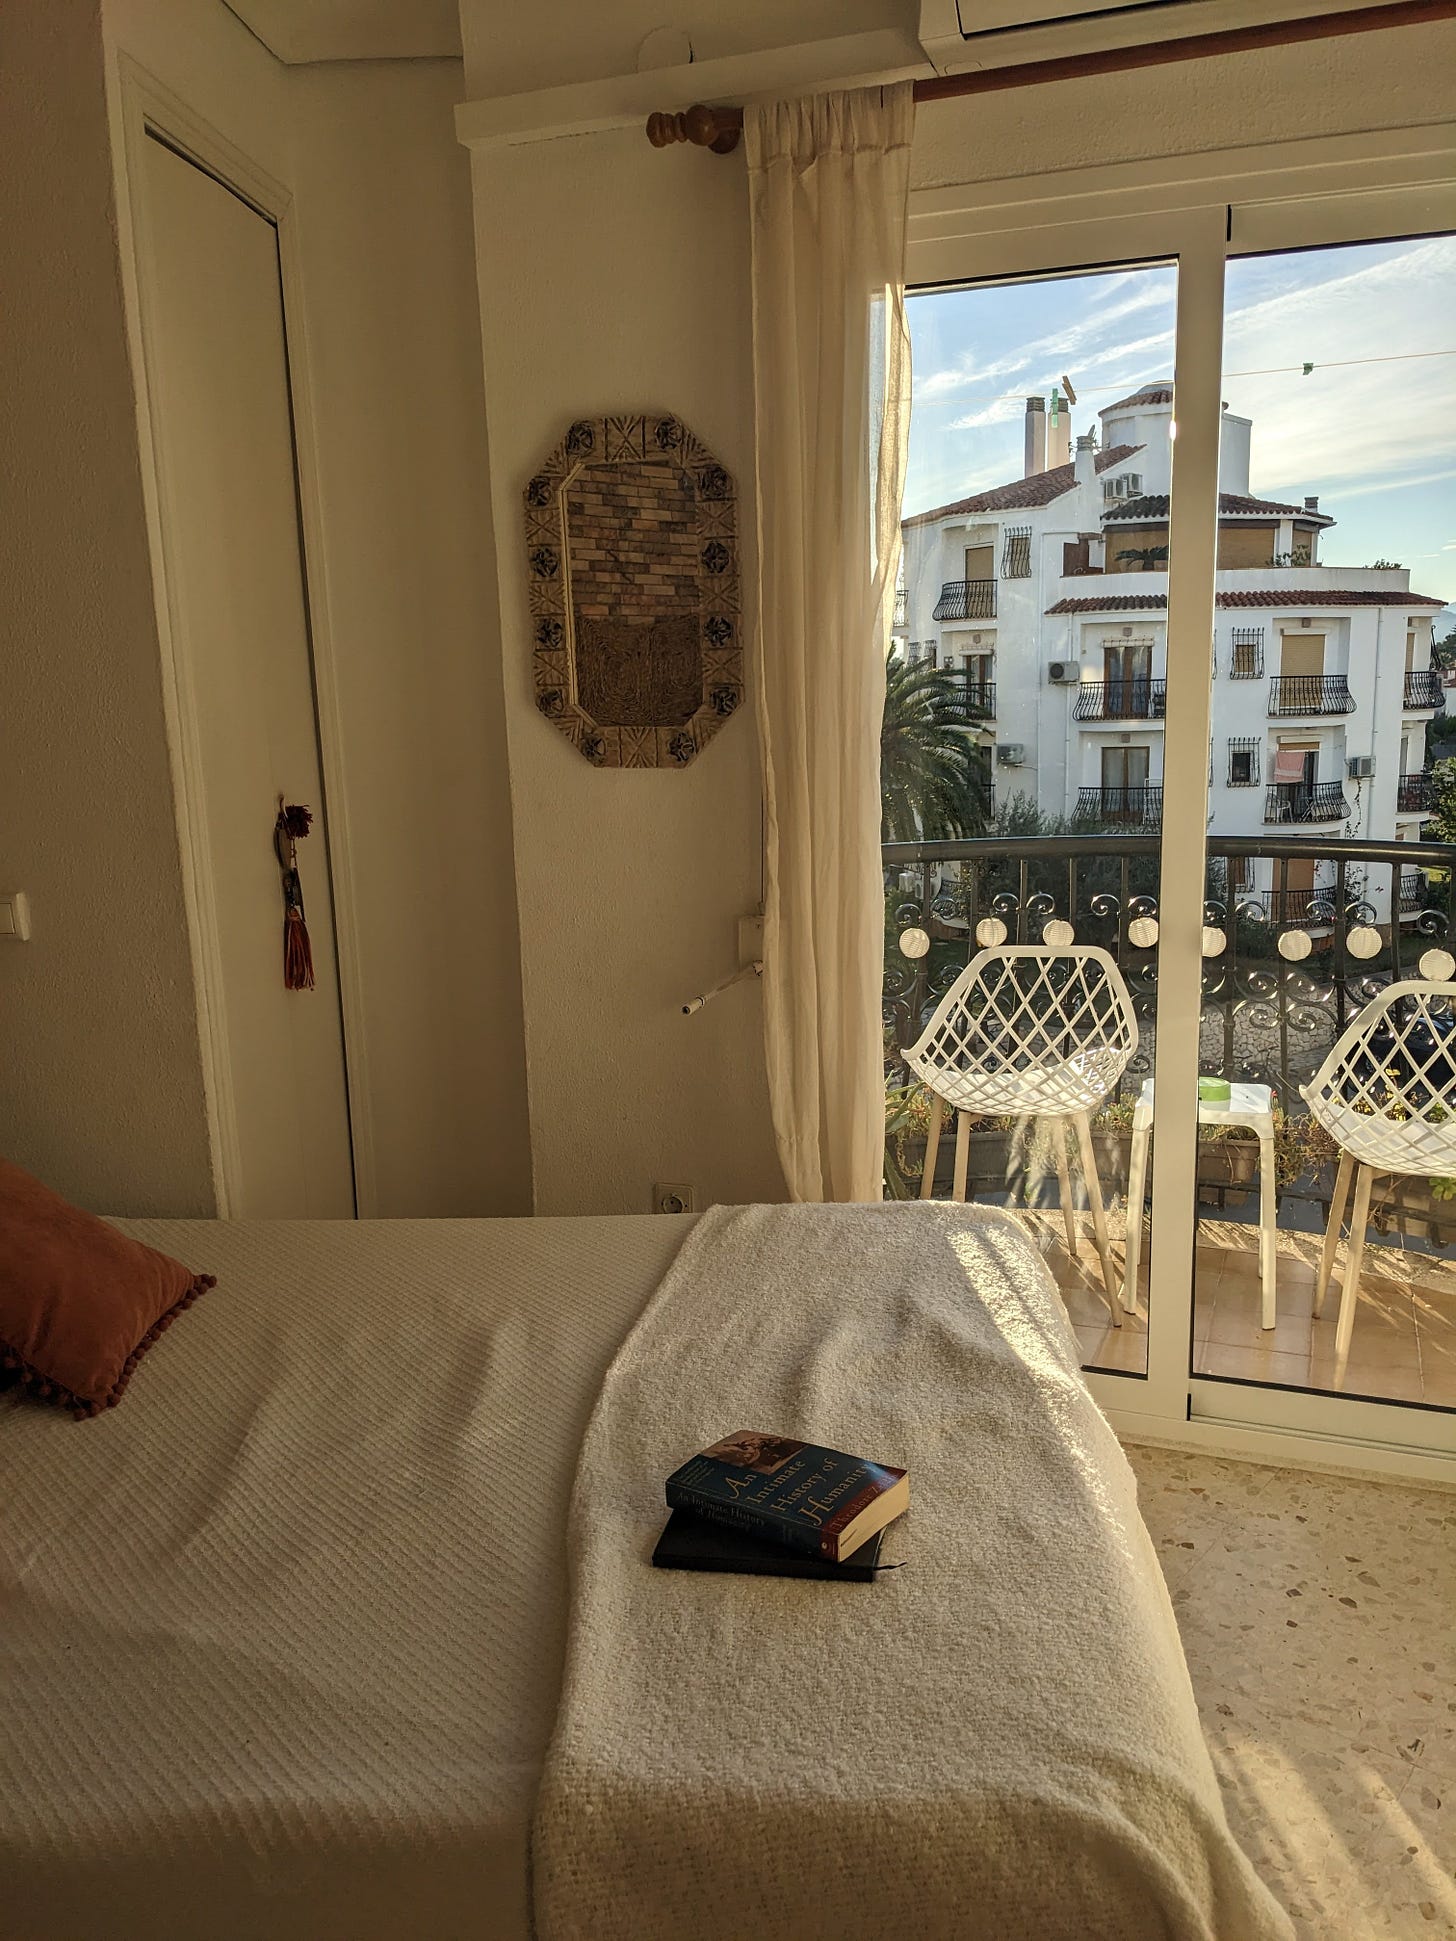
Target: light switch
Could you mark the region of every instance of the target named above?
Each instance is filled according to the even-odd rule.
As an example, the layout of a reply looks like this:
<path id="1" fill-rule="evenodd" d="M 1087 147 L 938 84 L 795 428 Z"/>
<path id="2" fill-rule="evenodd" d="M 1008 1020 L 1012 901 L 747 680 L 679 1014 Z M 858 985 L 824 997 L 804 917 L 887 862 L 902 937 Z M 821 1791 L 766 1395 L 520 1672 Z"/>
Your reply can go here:
<path id="1" fill-rule="evenodd" d="M 0 939 L 24 941 L 30 938 L 30 921 L 28 899 L 25 892 L 0 893 Z"/>

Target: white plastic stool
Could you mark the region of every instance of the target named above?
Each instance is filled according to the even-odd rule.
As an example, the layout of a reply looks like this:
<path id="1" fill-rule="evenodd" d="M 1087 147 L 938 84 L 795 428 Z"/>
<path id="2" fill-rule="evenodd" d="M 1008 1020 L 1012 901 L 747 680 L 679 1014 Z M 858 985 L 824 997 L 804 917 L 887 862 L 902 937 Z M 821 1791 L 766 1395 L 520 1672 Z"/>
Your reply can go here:
<path id="1" fill-rule="evenodd" d="M 1277 1204 L 1272 1093 L 1267 1085 L 1234 1082 L 1229 1101 L 1198 1101 L 1198 1124 L 1247 1127 L 1257 1133 L 1260 1149 L 1260 1255 L 1263 1329 L 1272 1329 L 1276 1325 Z M 1126 1311 L 1135 1312 L 1138 1268 L 1141 1245 L 1149 1136 L 1153 1120 L 1154 1081 L 1147 1079 L 1134 1112 L 1129 1169 L 1126 1246 L 1122 1301 Z"/>

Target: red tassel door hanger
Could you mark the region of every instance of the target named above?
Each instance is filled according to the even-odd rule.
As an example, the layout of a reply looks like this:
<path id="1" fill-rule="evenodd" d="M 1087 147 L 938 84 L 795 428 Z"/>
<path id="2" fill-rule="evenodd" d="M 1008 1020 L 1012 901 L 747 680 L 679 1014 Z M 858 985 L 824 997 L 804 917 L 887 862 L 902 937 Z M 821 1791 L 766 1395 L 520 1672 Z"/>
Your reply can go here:
<path id="1" fill-rule="evenodd" d="M 301 885 L 297 864 L 297 842 L 309 834 L 312 818 L 311 812 L 306 806 L 286 804 L 281 794 L 274 834 L 274 845 L 281 869 L 284 904 L 284 983 L 287 990 L 313 989 L 315 981 L 311 947 L 306 923 Z"/>

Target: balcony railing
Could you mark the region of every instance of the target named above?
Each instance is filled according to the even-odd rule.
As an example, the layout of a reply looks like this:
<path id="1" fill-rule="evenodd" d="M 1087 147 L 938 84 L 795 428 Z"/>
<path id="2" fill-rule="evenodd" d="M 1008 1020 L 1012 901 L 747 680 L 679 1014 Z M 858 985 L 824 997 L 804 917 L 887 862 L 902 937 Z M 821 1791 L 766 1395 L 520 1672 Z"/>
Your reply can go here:
<path id="1" fill-rule="evenodd" d="M 1167 681 L 1160 679 L 1134 679 L 1129 680 L 1083 682 L 1079 688 L 1074 713 L 1077 720 L 1161 719 L 1165 715 Z"/>
<path id="2" fill-rule="evenodd" d="M 1273 676 L 1270 681 L 1269 712 L 1271 716 L 1345 715 L 1354 711 L 1355 703 L 1345 675 L 1318 675 L 1296 674 Z"/>
<path id="3" fill-rule="evenodd" d="M 1439 671 L 1434 669 L 1405 672 L 1403 703 L 1406 710 L 1433 710 L 1439 708 L 1442 702 L 1442 684 Z"/>
<path id="4" fill-rule="evenodd" d="M 1267 921 L 1279 927 L 1329 926 L 1333 921 L 1335 909 L 1333 888 L 1271 888 L 1258 892 L 1257 897 Z"/>
<path id="5" fill-rule="evenodd" d="M 1348 812 L 1341 782 L 1314 783 L 1273 783 L 1266 787 L 1265 824 L 1291 824 L 1342 821 Z"/>
<path id="6" fill-rule="evenodd" d="M 1420 813 L 1428 811 L 1432 805 L 1431 777 L 1424 772 L 1402 773 L 1399 778 L 1397 794 L 1397 811 L 1401 813 Z"/>
<path id="7" fill-rule="evenodd" d="M 1430 892 L 1427 876 L 1424 871 L 1402 872 L 1399 887 L 1399 909 L 1402 914 L 1408 914 L 1422 910 L 1428 901 Z"/>
<path id="8" fill-rule="evenodd" d="M 980 680 L 967 674 L 963 677 L 962 700 L 966 716 L 973 721 L 990 721 L 996 718 L 996 686 L 994 682 Z"/>
<path id="9" fill-rule="evenodd" d="M 997 583 L 995 579 L 944 582 L 932 617 L 938 621 L 957 621 L 991 619 L 996 617 L 996 593 Z"/>
<path id="10" fill-rule="evenodd" d="M 1082 788 L 1079 792 L 1077 810 L 1079 816 L 1093 818 L 1104 823 L 1150 825 L 1156 827 L 1161 825 L 1163 789 L 1160 785 L 1138 785 L 1125 787 L 1106 786 Z"/>

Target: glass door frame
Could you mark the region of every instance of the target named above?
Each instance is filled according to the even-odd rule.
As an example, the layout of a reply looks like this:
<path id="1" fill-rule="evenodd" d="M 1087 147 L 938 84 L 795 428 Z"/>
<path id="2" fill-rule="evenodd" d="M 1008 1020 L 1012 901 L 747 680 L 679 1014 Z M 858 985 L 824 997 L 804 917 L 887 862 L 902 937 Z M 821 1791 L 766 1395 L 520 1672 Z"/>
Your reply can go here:
<path id="1" fill-rule="evenodd" d="M 1198 1073 L 1225 271 L 1227 257 L 1456 229 L 1456 123 L 1368 135 L 1304 141 L 912 192 L 906 280 L 911 289 L 1062 275 L 1095 268 L 1176 261 L 1176 385 L 1167 624 L 1168 661 L 1155 1069 L 1160 1107 L 1152 1202 L 1148 1359 L 1145 1377 L 1087 1372 L 1090 1390 L 1120 1434 L 1291 1464 L 1331 1465 L 1456 1484 L 1456 1415 L 1297 1391 L 1211 1381 L 1192 1375 Z"/>

